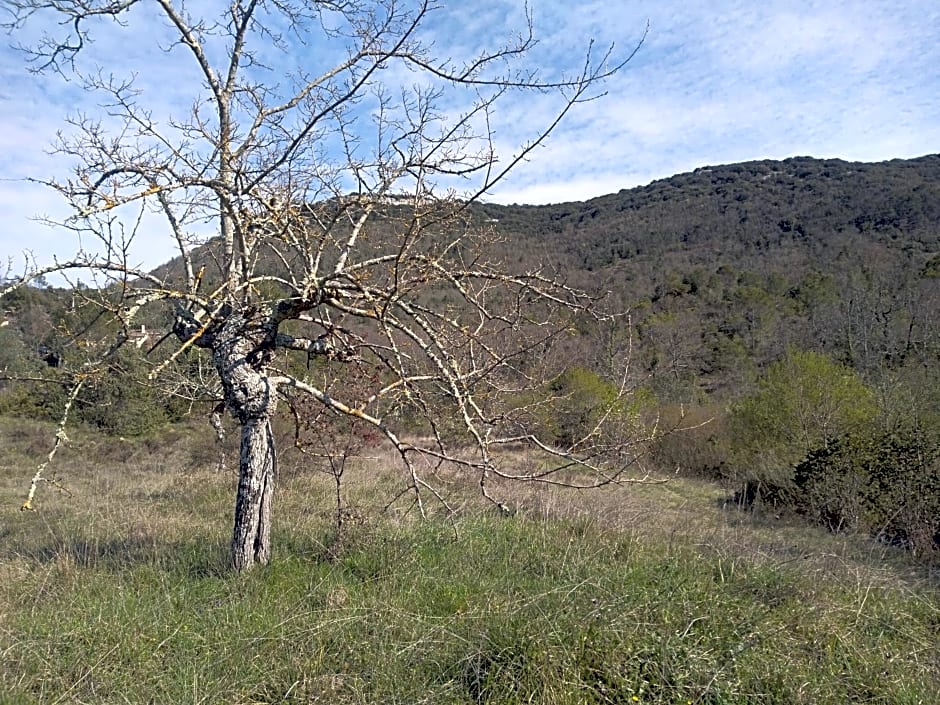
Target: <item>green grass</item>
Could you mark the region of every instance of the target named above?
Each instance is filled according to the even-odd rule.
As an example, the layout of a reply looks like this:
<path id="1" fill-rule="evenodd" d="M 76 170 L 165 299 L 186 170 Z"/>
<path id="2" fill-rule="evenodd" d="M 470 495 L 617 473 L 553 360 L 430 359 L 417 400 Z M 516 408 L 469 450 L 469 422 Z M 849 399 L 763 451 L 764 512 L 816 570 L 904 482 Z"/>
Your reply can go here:
<path id="1" fill-rule="evenodd" d="M 96 463 L 93 439 L 80 440 L 66 460 L 71 499 L 44 487 L 40 512 L 25 514 L 15 510 L 31 471 L 4 462 L 0 472 L 0 702 L 85 703 L 833 703 L 933 704 L 940 689 L 940 594 L 918 569 L 895 557 L 798 527 L 760 523 L 720 509 L 709 486 L 678 481 L 665 486 L 617 489 L 598 495 L 526 488 L 514 496 L 522 511 L 507 519 L 472 505 L 454 527 L 438 518 L 424 523 L 376 509 L 392 492 L 394 477 L 373 464 L 354 476 L 349 495 L 367 520 L 353 527 L 340 559 L 325 560 L 331 538 L 329 484 L 309 475 L 286 473 L 276 501 L 275 559 L 265 568 L 241 577 L 227 572 L 228 513 L 234 479 L 191 463 L 186 436 L 169 445 L 128 447 L 129 464 L 118 457 Z M 21 464 L 18 442 L 4 435 L 6 456 Z"/>

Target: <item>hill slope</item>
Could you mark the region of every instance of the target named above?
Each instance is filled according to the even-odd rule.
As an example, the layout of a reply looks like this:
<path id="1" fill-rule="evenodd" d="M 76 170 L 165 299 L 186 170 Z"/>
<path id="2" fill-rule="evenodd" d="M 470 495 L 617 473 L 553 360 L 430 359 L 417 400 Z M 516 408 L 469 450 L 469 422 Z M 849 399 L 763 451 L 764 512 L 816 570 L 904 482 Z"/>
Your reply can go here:
<path id="1" fill-rule="evenodd" d="M 916 360 L 934 366 L 940 347 L 935 311 L 940 310 L 937 281 L 940 270 L 940 154 L 913 159 L 870 164 L 804 157 L 708 167 L 588 201 L 542 206 L 481 206 L 488 220 L 497 221 L 509 252 L 535 252 L 567 271 L 572 282 L 612 291 L 621 304 L 633 308 L 648 371 L 667 370 L 673 381 L 666 395 L 686 397 L 696 389 L 734 395 L 751 371 L 780 356 L 788 345 L 825 352 L 869 375 L 884 367 Z"/>
<path id="2" fill-rule="evenodd" d="M 558 250 L 574 256 L 579 266 L 589 270 L 637 259 L 684 253 L 694 262 L 708 264 L 731 256 L 753 262 L 782 251 L 802 259 L 826 250 L 831 253 L 864 243 L 908 250 L 920 257 L 936 254 L 940 244 L 940 154 L 913 159 L 870 164 L 800 157 L 781 161 L 760 161 L 702 168 L 640 187 L 585 201 L 543 206 L 485 206 L 485 211 L 507 235 L 539 236 Z"/>
<path id="3" fill-rule="evenodd" d="M 476 204 L 471 212 L 481 225 L 494 226 L 502 239 L 490 254 L 520 268 L 539 260 L 558 268 L 572 283 L 590 289 L 611 291 L 617 306 L 632 308 L 644 370 L 672 377 L 671 390 L 660 390 L 665 397 L 685 397 L 697 391 L 735 395 L 749 372 L 780 356 L 788 345 L 825 352 L 867 373 L 912 358 L 931 365 L 940 353 L 940 327 L 933 322 L 940 307 L 937 279 L 940 269 L 940 154 L 913 159 L 870 164 L 804 157 L 708 167 L 587 201 L 540 206 Z M 63 293 L 33 291 L 5 302 L 12 325 L 5 332 L 10 351 L 57 345 L 53 323 L 64 307 Z M 173 260 L 157 270 L 163 276 L 180 264 Z M 211 250 L 194 258 L 213 267 Z M 148 327 L 165 328 L 163 320 L 144 320 Z M 50 340 L 38 340 L 36 329 L 38 325 Z"/>

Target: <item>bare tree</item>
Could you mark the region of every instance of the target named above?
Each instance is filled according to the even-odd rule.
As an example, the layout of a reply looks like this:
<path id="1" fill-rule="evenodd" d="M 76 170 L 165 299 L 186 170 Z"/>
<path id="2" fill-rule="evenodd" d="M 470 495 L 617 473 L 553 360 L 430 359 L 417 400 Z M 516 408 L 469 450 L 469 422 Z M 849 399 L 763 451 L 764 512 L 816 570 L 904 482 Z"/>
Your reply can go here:
<path id="1" fill-rule="evenodd" d="M 74 214 L 61 224 L 87 243 L 72 259 L 32 269 L 5 286 L 6 291 L 40 275 L 71 269 L 95 272 L 109 315 L 121 332 L 102 355 L 123 344 L 141 311 L 156 304 L 173 305 L 175 350 L 150 372 L 153 378 L 196 348 L 209 352 L 220 386 L 220 402 L 240 426 L 241 440 L 232 558 L 236 571 L 268 562 L 276 455 L 271 423 L 281 395 L 305 394 L 328 410 L 372 425 L 398 450 L 417 506 L 433 490 L 422 469 L 445 462 L 458 464 L 476 477 L 485 495 L 490 477 L 551 481 L 553 472 L 566 469 L 565 481 L 592 485 L 622 480 L 635 454 L 610 466 L 610 443 L 597 429 L 563 449 L 543 441 L 522 422 L 531 415 L 519 406 L 520 390 L 538 388 L 533 361 L 578 315 L 599 316 L 595 300 L 544 269 L 511 272 L 486 258 L 493 227 L 478 216 L 472 205 L 545 140 L 570 110 L 601 95 L 604 83 L 628 61 L 588 45 L 573 75 L 546 80 L 527 61 L 534 44 L 531 20 L 511 42 L 465 60 L 443 57 L 421 35 L 437 8 L 432 0 L 235 0 L 217 5 L 214 17 L 193 14 L 205 5 L 162 0 L 5 0 L 13 34 L 36 21 L 56 30 L 26 49 L 35 71 L 61 74 L 98 96 L 107 121 L 78 114 L 56 148 L 77 165 L 69 179 L 44 181 L 64 196 Z M 164 52 L 187 56 L 195 70 L 188 111 L 163 120 L 147 109 L 147 94 L 106 67 L 86 68 L 97 23 L 121 27 L 138 11 L 169 28 L 174 38 Z M 556 95 L 558 109 L 511 157 L 498 158 L 490 118 L 501 99 L 518 91 Z M 153 214 L 161 216 L 160 232 L 175 240 L 179 258 L 156 273 L 132 266 L 130 242 L 154 231 Z M 321 386 L 288 362 L 299 353 L 320 372 L 345 365 L 369 385 L 366 394 Z M 530 444 L 555 461 L 530 472 L 512 472 L 501 465 L 498 447 Z M 314 73 L 292 57 L 300 51 L 316 57 Z M 400 432 L 402 418 L 421 431 L 409 440 Z M 278 76 L 272 67 L 293 63 L 293 72 Z M 336 63 L 326 68 L 322 53 L 335 51 Z"/>

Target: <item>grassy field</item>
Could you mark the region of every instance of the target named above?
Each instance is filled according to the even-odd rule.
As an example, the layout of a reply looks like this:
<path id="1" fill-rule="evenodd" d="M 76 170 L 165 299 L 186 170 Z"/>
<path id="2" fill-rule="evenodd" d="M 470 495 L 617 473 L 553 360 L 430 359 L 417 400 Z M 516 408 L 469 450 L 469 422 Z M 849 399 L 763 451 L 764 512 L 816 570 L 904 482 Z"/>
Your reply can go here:
<path id="1" fill-rule="evenodd" d="M 402 502 L 381 511 L 400 483 L 390 457 L 363 458 L 351 469 L 347 488 L 353 519 L 342 552 L 334 558 L 330 481 L 286 455 L 275 505 L 275 558 L 270 566 L 241 577 L 227 572 L 227 546 L 235 478 L 215 471 L 212 445 L 182 429 L 142 442 L 111 441 L 79 434 L 57 463 L 71 496 L 43 486 L 37 513 L 18 512 L 26 486 L 49 438 L 49 428 L 0 419 L 0 702 L 5 703 L 704 703 L 870 703 L 935 705 L 940 691 L 940 589 L 926 570 L 861 538 L 834 536 L 769 517 L 754 517 L 723 507 L 721 489 L 677 477 L 664 485 L 623 487 L 588 493 L 529 486 L 503 488 L 518 512 L 503 518 L 475 499 L 470 486 L 452 485 L 452 499 L 462 507 L 455 524 L 438 517 L 419 522 Z"/>

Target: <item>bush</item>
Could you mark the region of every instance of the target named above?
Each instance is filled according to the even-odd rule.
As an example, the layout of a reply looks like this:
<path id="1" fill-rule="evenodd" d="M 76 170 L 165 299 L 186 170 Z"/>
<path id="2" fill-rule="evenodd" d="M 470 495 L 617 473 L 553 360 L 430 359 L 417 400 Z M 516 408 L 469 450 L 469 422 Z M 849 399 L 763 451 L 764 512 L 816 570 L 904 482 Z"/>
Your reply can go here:
<path id="1" fill-rule="evenodd" d="M 537 391 L 520 399 L 521 406 L 528 408 L 527 424 L 537 429 L 541 437 L 561 448 L 613 446 L 636 435 L 640 414 L 650 400 L 650 395 L 641 389 L 622 396 L 619 388 L 593 371 L 582 367 L 572 367 L 557 376 Z"/>
<path id="2" fill-rule="evenodd" d="M 146 374 L 148 369 L 140 351 L 125 347 L 98 370 L 80 372 L 84 377 L 84 383 L 75 400 L 70 417 L 72 422 L 84 423 L 106 433 L 123 436 L 136 436 L 149 434 L 166 424 L 181 419 L 188 407 L 182 401 L 147 383 Z M 32 369 L 26 369 L 22 379 L 8 384 L 0 390 L 0 414 L 43 421 L 59 421 L 62 416 L 79 368 L 78 363 L 60 368 L 53 368 L 34 361 Z"/>
<path id="3" fill-rule="evenodd" d="M 653 447 L 652 459 L 661 471 L 717 481 L 723 478 L 728 457 L 729 436 L 727 413 L 718 406 L 693 406 L 687 409 L 683 407 L 665 407 L 660 410 L 660 427 L 666 431 L 657 440 Z"/>
<path id="4" fill-rule="evenodd" d="M 56 371 L 50 371 L 44 375 L 50 379 L 47 383 L 33 380 L 8 382 L 0 392 L 0 415 L 44 421 L 57 421 L 61 418 L 68 395 L 67 381 Z"/>
<path id="5" fill-rule="evenodd" d="M 772 364 L 758 382 L 757 392 L 734 405 L 731 411 L 732 458 L 729 477 L 747 494 L 761 495 L 766 499 L 769 490 L 777 501 L 787 501 L 787 489 L 792 483 L 794 466 L 815 449 L 826 447 L 828 439 L 842 436 L 870 423 L 879 412 L 873 394 L 854 371 L 819 353 L 789 350 L 785 358 Z"/>
<path id="6" fill-rule="evenodd" d="M 139 436 L 152 432 L 169 421 L 166 407 L 157 390 L 146 383 L 146 373 L 141 371 L 143 365 L 130 352 L 120 355 L 98 375 L 88 381 L 77 399 L 77 419 L 111 435 Z"/>
<path id="7" fill-rule="evenodd" d="M 797 510 L 833 530 L 860 529 L 890 543 L 904 546 L 921 556 L 940 555 L 940 446 L 921 432 L 906 431 L 880 434 L 850 434 L 810 453 L 805 460 L 797 465 L 794 476 L 794 505 Z"/>

